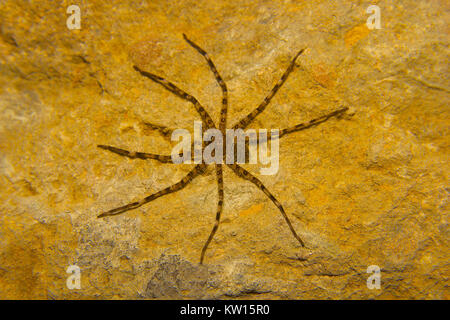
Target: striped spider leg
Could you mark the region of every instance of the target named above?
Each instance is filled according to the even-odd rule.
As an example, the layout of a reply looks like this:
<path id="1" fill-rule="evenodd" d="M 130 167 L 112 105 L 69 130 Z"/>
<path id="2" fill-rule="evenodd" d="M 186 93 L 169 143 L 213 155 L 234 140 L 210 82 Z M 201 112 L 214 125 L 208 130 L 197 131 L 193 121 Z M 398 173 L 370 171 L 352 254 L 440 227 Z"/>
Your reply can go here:
<path id="1" fill-rule="evenodd" d="M 99 215 L 98 218 L 109 216 L 117 215 L 133 209 L 137 208 L 162 196 L 178 191 L 182 189 L 190 183 L 193 179 L 205 171 L 206 165 L 204 164 L 198 164 L 184 177 L 178 182 L 160 191 L 150 195 L 146 197 L 139 201 L 132 202 L 126 205 L 110 210 Z"/>
<path id="2" fill-rule="evenodd" d="M 219 128 L 221 132 L 223 137 L 226 137 L 227 110 L 228 108 L 228 92 L 226 84 L 220 75 L 215 66 L 213 62 L 205 51 L 192 41 L 188 39 L 184 33 L 183 35 L 184 39 L 205 58 L 210 68 L 214 75 L 217 82 L 221 88 L 222 92 L 222 105 L 221 109 L 220 116 Z M 215 166 L 216 174 L 218 185 L 218 206 L 216 214 L 216 220 L 214 225 L 207 240 L 202 249 L 200 261 L 202 265 L 206 251 L 216 232 L 219 226 L 220 220 L 221 215 L 223 210 L 224 192 L 223 181 L 223 168 L 221 163 L 216 163 Z M 223 150 L 222 155 L 223 153 L 225 160 L 225 149 L 226 143 L 222 143 Z"/>

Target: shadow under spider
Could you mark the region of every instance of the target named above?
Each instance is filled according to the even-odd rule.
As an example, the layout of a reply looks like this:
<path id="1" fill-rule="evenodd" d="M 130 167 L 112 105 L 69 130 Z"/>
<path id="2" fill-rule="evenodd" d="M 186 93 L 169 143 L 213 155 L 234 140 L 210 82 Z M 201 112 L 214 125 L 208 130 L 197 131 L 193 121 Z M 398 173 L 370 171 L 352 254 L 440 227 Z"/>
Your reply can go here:
<path id="1" fill-rule="evenodd" d="M 203 162 L 197 165 L 183 178 L 178 182 L 160 191 L 150 195 L 142 199 L 100 214 L 98 218 L 117 215 L 139 207 L 160 197 L 180 190 L 190 183 L 193 179 L 205 171 L 207 164 Z M 172 83 L 161 77 L 134 66 L 134 69 L 144 76 L 159 84 L 169 91 L 183 99 L 191 102 L 199 114 L 203 124 L 204 130 L 217 129 L 215 124 L 208 113 L 196 98 L 177 87 Z M 280 79 L 258 107 L 234 125 L 232 129 L 245 129 L 267 106 L 293 70 L 297 59 L 306 49 L 302 49 L 297 53 Z M 228 102 L 227 87 L 207 53 L 183 34 L 184 40 L 204 57 L 222 91 L 222 105 L 220 115 L 219 129 L 225 139 L 226 135 Z M 255 184 L 260 190 L 264 192 L 277 207 L 283 216 L 291 232 L 301 246 L 305 247 L 303 240 L 298 236 L 281 204 L 263 184 L 259 179 L 237 164 L 226 164 L 236 175 Z M 218 228 L 223 207 L 224 196 L 223 179 L 223 168 L 221 163 L 216 163 L 215 166 L 218 185 L 218 208 L 216 214 L 216 220 L 213 228 L 201 251 L 200 264 L 203 263 L 205 253 Z M 133 152 L 107 145 L 98 145 L 98 147 L 132 159 L 153 159 L 165 163 L 172 163 L 171 156 L 140 152 Z M 279 138 L 290 133 L 303 130 L 320 124 L 331 118 L 342 115 L 348 108 L 344 107 L 304 123 L 284 129 L 279 131 Z M 156 130 L 167 137 L 171 130 L 162 126 L 147 124 L 151 129 Z M 226 153 L 223 153 L 225 162 Z"/>

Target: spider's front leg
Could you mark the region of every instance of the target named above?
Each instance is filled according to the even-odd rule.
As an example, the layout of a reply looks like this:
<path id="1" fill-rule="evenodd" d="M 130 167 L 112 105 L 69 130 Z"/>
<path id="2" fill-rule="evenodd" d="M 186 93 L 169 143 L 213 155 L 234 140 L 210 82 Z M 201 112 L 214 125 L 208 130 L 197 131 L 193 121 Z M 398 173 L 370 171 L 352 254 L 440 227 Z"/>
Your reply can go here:
<path id="1" fill-rule="evenodd" d="M 264 143 L 273 138 L 280 138 L 286 135 L 291 133 L 300 131 L 316 126 L 325 122 L 334 117 L 339 118 L 350 108 L 346 107 L 341 108 L 336 110 L 319 117 L 313 119 L 307 122 L 301 123 L 297 125 L 287 128 L 280 130 L 276 136 L 272 136 L 270 131 L 267 132 L 267 140 L 260 140 L 259 143 Z"/>
<path id="2" fill-rule="evenodd" d="M 262 113 L 269 104 L 272 99 L 288 78 L 290 74 L 294 69 L 296 62 L 297 58 L 303 53 L 305 49 L 301 49 L 294 57 L 291 61 L 290 65 L 288 67 L 280 79 L 275 85 L 270 92 L 258 106 L 256 109 L 255 109 L 233 126 L 233 129 L 237 129 L 239 128 L 244 129 L 261 113 Z"/>
<path id="3" fill-rule="evenodd" d="M 165 89 L 183 99 L 190 102 L 195 108 L 202 120 L 202 121 L 206 128 L 216 128 L 213 121 L 209 114 L 206 110 L 195 97 L 189 94 L 167 80 L 159 76 L 149 72 L 142 70 L 138 67 L 134 65 L 134 69 L 144 76 L 159 84 L 165 88 Z"/>
<path id="4" fill-rule="evenodd" d="M 217 82 L 221 88 L 222 92 L 222 106 L 220 116 L 219 128 L 223 134 L 225 134 L 227 118 L 228 100 L 228 90 L 225 82 L 218 71 L 215 65 L 205 50 L 204 50 L 199 46 L 191 40 L 184 34 L 183 35 L 184 39 L 196 50 L 204 57 L 207 62 L 209 67 L 213 73 L 215 78 Z"/>
<path id="5" fill-rule="evenodd" d="M 318 125 L 325 122 L 331 118 L 334 117 L 339 117 L 343 115 L 348 109 L 348 107 L 344 107 L 334 111 L 304 123 L 299 124 L 295 126 L 281 130 L 280 129 L 279 136 L 280 138 L 285 135 L 291 133 L 307 129 Z"/>

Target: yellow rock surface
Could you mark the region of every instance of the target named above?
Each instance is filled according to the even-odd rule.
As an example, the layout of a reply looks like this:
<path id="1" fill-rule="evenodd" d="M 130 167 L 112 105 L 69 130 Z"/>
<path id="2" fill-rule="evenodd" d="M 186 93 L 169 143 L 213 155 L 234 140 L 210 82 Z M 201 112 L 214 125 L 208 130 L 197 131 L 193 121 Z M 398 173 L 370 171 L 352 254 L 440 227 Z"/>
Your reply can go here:
<path id="1" fill-rule="evenodd" d="M 369 30 L 365 25 L 367 4 L 350 1 L 142 1 L 81 1 L 81 30 L 69 30 L 66 26 L 68 1 L 13 1 L 0 3 L 0 299 L 142 299 L 165 298 L 276 299 L 448 299 L 449 106 L 447 1 L 379 1 L 382 29 Z M 95 147 L 100 143 L 143 152 L 169 154 L 173 144 L 145 126 L 145 122 L 193 131 L 193 120 L 200 120 L 192 106 L 135 72 L 133 65 L 166 78 L 198 98 L 216 122 L 219 118 L 221 92 L 203 58 L 182 39 L 183 32 L 205 49 L 229 86 L 229 127 L 256 107 L 275 84 L 298 49 L 306 48 L 291 76 L 251 128 L 284 128 L 307 121 L 343 106 L 350 107 L 346 115 L 310 129 L 288 135 L 281 140 L 279 172 L 272 176 L 259 176 L 259 165 L 246 165 L 280 201 L 308 248 L 301 248 L 292 236 L 281 214 L 264 193 L 226 168 L 224 173 L 225 197 L 222 223 L 206 254 L 205 265 L 198 265 L 200 251 L 214 223 L 217 199 L 217 185 L 212 167 L 184 189 L 119 216 L 97 219 L 97 214 L 142 198 L 183 178 L 193 165 L 174 165 L 125 158 Z M 68 289 L 66 268 L 76 264 L 81 270 L 81 289 Z M 381 268 L 381 289 L 369 289 L 367 268 L 374 264 Z"/>

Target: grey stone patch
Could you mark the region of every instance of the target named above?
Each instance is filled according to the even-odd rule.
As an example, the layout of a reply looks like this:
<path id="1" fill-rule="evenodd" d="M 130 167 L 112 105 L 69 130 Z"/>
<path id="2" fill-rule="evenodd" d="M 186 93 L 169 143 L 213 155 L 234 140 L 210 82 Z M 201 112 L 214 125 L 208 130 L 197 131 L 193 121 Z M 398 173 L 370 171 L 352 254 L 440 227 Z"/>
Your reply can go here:
<path id="1" fill-rule="evenodd" d="M 144 297 L 150 299 L 217 299 L 245 297 L 246 298 L 273 292 L 273 279 L 263 278 L 256 278 L 249 276 L 249 270 L 254 264 L 241 260 L 229 261 L 225 264 L 209 265 L 194 264 L 184 259 L 178 255 L 168 255 L 162 254 L 157 263 L 157 269 L 151 277 L 146 287 Z"/>
<path id="2" fill-rule="evenodd" d="M 205 290 L 207 286 L 209 275 L 207 267 L 199 264 L 195 265 L 188 261 L 181 259 L 179 255 L 164 255 L 163 253 L 158 262 L 158 268 L 149 281 L 144 295 L 148 298 L 175 299 L 188 298 L 204 298 Z"/>

